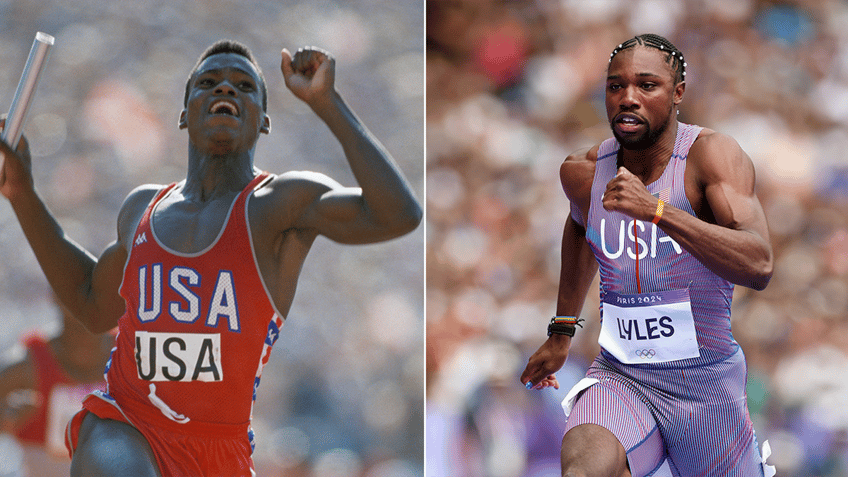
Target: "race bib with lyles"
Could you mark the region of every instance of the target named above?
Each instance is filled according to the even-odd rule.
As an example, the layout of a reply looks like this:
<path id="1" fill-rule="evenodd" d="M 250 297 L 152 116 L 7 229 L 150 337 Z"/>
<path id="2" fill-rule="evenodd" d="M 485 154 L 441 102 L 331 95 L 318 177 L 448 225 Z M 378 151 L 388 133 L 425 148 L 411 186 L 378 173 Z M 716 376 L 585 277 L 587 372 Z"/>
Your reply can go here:
<path id="1" fill-rule="evenodd" d="M 221 381 L 223 377 L 221 365 L 221 349 L 220 334 L 214 333 L 207 334 L 195 333 L 170 333 L 135 331 L 135 356 L 139 378 L 148 381 Z"/>
<path id="2" fill-rule="evenodd" d="M 629 364 L 659 363 L 699 357 L 699 351 L 688 289 L 680 289 L 629 295 L 606 292 L 603 303 L 603 319 L 601 332 L 599 338 L 599 344 L 621 362 Z"/>

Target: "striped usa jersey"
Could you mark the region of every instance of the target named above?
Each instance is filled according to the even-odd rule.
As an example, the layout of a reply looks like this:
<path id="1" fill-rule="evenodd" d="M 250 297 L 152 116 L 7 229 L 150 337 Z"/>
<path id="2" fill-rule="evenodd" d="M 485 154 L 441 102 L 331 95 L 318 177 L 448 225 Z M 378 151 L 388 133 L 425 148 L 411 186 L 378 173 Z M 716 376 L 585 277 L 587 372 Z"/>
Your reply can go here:
<path id="1" fill-rule="evenodd" d="M 581 214 L 573 209 L 571 217 L 586 228 L 586 237 L 599 264 L 601 303 L 608 292 L 620 294 L 637 294 L 637 280 L 642 293 L 670 290 L 688 289 L 701 357 L 656 366 L 676 366 L 709 363 L 732 355 L 739 348 L 731 333 L 730 321 L 733 284 L 713 273 L 654 224 L 634 219 L 622 213 L 608 211 L 603 208 L 601 200 L 607 184 L 617 173 L 619 144 L 613 137 L 604 141 L 599 147 L 588 217 L 588 225 L 582 223 Z M 696 215 L 685 194 L 684 177 L 688 152 L 702 128 L 697 126 L 679 123 L 672 156 L 660 178 L 646 186 L 649 192 L 674 207 Z"/>

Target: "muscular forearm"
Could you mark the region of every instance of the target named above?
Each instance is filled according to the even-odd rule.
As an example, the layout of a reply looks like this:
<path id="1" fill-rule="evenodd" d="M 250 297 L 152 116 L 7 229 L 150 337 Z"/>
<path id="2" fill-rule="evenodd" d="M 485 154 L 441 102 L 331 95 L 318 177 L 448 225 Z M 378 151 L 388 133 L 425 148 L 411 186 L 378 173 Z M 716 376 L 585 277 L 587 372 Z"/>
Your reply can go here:
<path id="1" fill-rule="evenodd" d="M 564 227 L 562 243 L 560 283 L 557 300 L 557 316 L 575 316 L 579 315 L 594 277 L 598 269 L 598 265 L 588 243 L 585 238 L 585 230 L 573 221 L 569 215 Z"/>
<path id="2" fill-rule="evenodd" d="M 756 232 L 744 230 L 738 230 L 705 222 L 684 211 L 666 206 L 659 227 L 683 248 L 695 257 L 705 266 L 717 275 L 735 284 L 761 290 L 765 288 L 771 278 L 773 266 L 773 258 L 770 244 Z"/>
<path id="3" fill-rule="evenodd" d="M 375 225 L 391 230 L 391 235 L 400 235 L 414 229 L 421 220 L 422 210 L 410 187 L 392 158 L 379 142 L 371 134 L 354 113 L 339 94 L 334 92 L 331 96 L 310 105 L 315 112 L 326 124 L 339 141 L 356 179 L 361 188 L 365 207 L 370 219 Z"/>
<path id="4" fill-rule="evenodd" d="M 34 189 L 30 189 L 15 196 L 11 204 L 26 237 L 47 279 L 58 298 L 69 310 L 75 316 L 88 328 L 96 327 L 89 309 L 89 303 L 92 275 L 97 260 L 79 245 L 66 236 Z"/>
<path id="5" fill-rule="evenodd" d="M 569 215 L 564 227 L 561 254 L 561 270 L 560 283 L 557 301 L 557 316 L 578 316 L 581 310 L 586 296 L 598 266 L 585 238 L 585 230 L 574 222 Z M 563 365 L 567 359 L 572 339 L 569 335 L 551 334 L 548 338 L 530 358 L 520 380 L 526 385 L 539 388 L 550 386 L 558 388 L 558 384 L 554 375 Z"/>

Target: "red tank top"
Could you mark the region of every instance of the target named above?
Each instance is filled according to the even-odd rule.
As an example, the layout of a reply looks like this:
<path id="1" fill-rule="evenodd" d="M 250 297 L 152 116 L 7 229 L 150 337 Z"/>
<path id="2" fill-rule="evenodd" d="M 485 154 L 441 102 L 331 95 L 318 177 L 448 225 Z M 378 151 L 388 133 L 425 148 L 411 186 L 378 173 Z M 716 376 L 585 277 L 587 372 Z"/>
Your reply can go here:
<path id="1" fill-rule="evenodd" d="M 140 418 L 180 432 L 237 434 L 247 430 L 260 375 L 283 321 L 276 312 L 257 267 L 247 217 L 247 198 L 270 177 L 265 172 L 253 179 L 234 201 L 218 237 L 207 249 L 197 253 L 186 254 L 169 249 L 160 243 L 151 225 L 152 214 L 157 204 L 173 190 L 176 184 L 172 184 L 161 191 L 147 208 L 134 236 L 120 291 L 126 302 L 126 311 L 119 321 L 117 345 L 107 371 L 108 391 L 131 421 Z"/>

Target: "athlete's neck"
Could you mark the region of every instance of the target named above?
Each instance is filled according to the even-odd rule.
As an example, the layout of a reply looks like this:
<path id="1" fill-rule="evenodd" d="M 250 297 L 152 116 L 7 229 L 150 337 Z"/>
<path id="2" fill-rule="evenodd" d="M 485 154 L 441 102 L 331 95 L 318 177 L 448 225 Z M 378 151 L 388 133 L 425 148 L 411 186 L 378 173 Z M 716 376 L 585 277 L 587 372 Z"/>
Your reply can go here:
<path id="1" fill-rule="evenodd" d="M 188 167 L 185 184 L 181 191 L 182 195 L 188 199 L 200 202 L 211 200 L 240 191 L 255 177 L 255 171 L 253 165 L 253 150 L 238 153 L 218 154 L 205 154 L 197 150 L 190 145 Z"/>
<path id="2" fill-rule="evenodd" d="M 626 168 L 632 173 L 641 179 L 643 183 L 650 184 L 661 176 L 673 153 L 679 123 L 673 118 L 667 127 L 659 137 L 656 142 L 644 149 L 634 150 L 621 148 L 618 153 L 618 165 Z"/>

